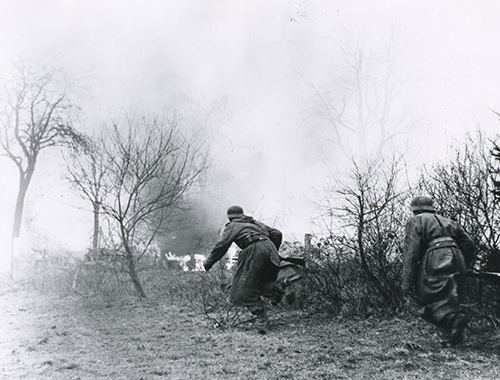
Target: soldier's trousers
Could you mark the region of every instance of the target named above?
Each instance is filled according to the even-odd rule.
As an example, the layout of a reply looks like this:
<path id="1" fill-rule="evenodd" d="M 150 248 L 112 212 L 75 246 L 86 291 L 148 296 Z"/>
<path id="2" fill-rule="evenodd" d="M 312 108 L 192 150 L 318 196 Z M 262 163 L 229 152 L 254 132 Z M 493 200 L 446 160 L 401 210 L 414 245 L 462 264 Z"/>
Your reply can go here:
<path id="1" fill-rule="evenodd" d="M 248 307 L 250 311 L 256 314 L 262 314 L 264 311 L 264 306 L 260 297 L 266 297 L 272 300 L 279 300 L 283 294 L 283 290 L 276 281 L 279 267 L 276 263 L 279 259 L 274 244 L 269 240 L 263 240 L 252 244 L 240 252 L 238 259 L 237 269 L 233 279 L 231 290 L 231 301 L 235 304 Z"/>
<path id="2" fill-rule="evenodd" d="M 417 300 L 422 305 L 421 314 L 424 319 L 431 323 L 443 328 L 449 328 L 457 316 L 463 315 L 459 304 L 457 283 L 455 279 L 455 274 L 461 273 L 465 273 L 465 266 L 462 254 L 458 248 L 450 246 L 448 247 L 429 249 L 425 254 L 422 260 L 418 276 L 416 291 Z"/>

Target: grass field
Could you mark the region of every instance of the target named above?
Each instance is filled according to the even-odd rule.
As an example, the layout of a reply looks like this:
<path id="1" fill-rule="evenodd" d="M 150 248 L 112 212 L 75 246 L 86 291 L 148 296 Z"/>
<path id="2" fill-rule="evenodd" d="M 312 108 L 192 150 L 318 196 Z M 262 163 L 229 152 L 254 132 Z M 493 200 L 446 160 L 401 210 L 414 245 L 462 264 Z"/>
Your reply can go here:
<path id="1" fill-rule="evenodd" d="M 471 336 L 468 344 L 460 348 L 444 349 L 438 344 L 430 327 L 418 320 L 403 321 L 399 319 L 354 321 L 335 319 L 293 311 L 287 312 L 280 311 L 271 316 L 272 324 L 265 335 L 259 334 L 251 324 L 225 329 L 215 328 L 199 309 L 171 304 L 158 299 L 141 302 L 131 299 L 105 303 L 74 297 L 54 297 L 18 289 L 3 292 L 0 296 L 1 323 L 0 328 L 0 377 L 7 379 L 94 379 L 105 378 L 128 379 L 238 379 L 493 379 L 500 378 L 499 358 L 500 350 L 500 337 L 492 334 Z"/>

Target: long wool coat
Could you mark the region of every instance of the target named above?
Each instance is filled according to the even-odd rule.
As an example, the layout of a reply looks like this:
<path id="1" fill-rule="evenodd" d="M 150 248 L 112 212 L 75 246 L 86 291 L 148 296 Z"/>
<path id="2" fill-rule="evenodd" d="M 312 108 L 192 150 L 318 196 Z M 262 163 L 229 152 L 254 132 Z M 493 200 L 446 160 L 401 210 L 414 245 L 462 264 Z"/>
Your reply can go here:
<path id="1" fill-rule="evenodd" d="M 279 269 L 280 261 L 278 250 L 282 241 L 282 235 L 280 231 L 255 220 L 249 216 L 243 215 L 227 223 L 220 239 L 212 250 L 205 262 L 205 267 L 208 271 L 215 263 L 223 257 L 233 242 L 241 249 L 238 258 L 238 262 L 231 289 L 231 299 L 233 303 L 246 306 L 257 311 L 262 308 L 260 296 L 264 296 L 278 301 L 282 294 L 282 290 L 275 283 Z"/>
<path id="2" fill-rule="evenodd" d="M 408 222 L 406 226 L 404 267 L 403 265 L 403 291 L 414 289 L 417 300 L 423 307 L 421 311 L 424 318 L 430 322 L 437 324 L 446 316 L 459 312 L 457 285 L 453 274 L 463 273 L 471 263 L 474 257 L 474 245 L 468 234 L 454 221 L 431 212 L 424 212 L 412 217 Z"/>

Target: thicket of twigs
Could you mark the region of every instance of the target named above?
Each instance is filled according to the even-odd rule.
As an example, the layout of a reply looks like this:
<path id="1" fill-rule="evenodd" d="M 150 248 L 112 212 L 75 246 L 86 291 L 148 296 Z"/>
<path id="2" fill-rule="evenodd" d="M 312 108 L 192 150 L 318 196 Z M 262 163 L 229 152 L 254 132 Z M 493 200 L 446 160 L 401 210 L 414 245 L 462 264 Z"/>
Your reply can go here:
<path id="1" fill-rule="evenodd" d="M 329 237 L 312 246 L 308 259 L 308 275 L 305 282 L 310 299 L 309 305 L 316 308 L 346 315 L 392 314 L 401 312 L 405 307 L 400 286 L 401 282 L 404 232 L 405 222 L 410 217 L 408 208 L 411 197 L 417 194 L 429 194 L 434 198 L 439 213 L 457 220 L 471 236 L 475 243 L 477 259 L 473 269 L 477 271 L 500 271 L 500 229 L 499 198 L 495 195 L 492 174 L 496 171 L 491 155 L 492 143 L 479 132 L 474 136 L 469 136 L 463 146 L 455 149 L 454 157 L 445 163 L 439 163 L 423 169 L 418 184 L 414 186 L 402 185 L 405 174 L 403 161 L 394 159 L 388 162 L 381 161 L 364 164 L 354 163 L 350 178 L 335 181 L 326 198 L 321 204 L 324 211 L 323 216 L 329 227 Z M 463 301 L 471 314 L 498 326 L 500 319 L 500 286 L 495 280 L 469 278 L 464 282 Z"/>
<path id="2" fill-rule="evenodd" d="M 463 147 L 458 147 L 452 160 L 424 168 L 416 186 L 409 186 L 406 177 L 404 161 L 396 158 L 364 164 L 354 162 L 348 178 L 337 178 L 321 203 L 323 212 L 322 217 L 328 227 L 323 238 L 315 237 L 307 248 L 296 244 L 295 248 L 305 250 L 307 264 L 304 278 L 293 287 L 297 300 L 286 308 L 304 309 L 348 317 L 391 315 L 407 311 L 401 287 L 404 230 L 406 221 L 410 215 L 408 207 L 411 197 L 420 193 L 428 193 L 434 198 L 439 213 L 457 220 L 473 238 L 477 248 L 477 259 L 473 268 L 478 271 L 500 271 L 500 228 L 499 199 L 494 192 L 495 160 L 491 159 L 491 142 L 479 133 L 467 140 Z M 232 274 L 221 262 L 210 273 L 150 268 L 138 271 L 149 296 L 175 302 L 186 303 L 204 312 L 214 325 L 221 327 L 236 325 L 248 318 L 243 311 L 230 305 L 228 298 Z M 111 299 L 121 296 L 134 296 L 135 292 L 127 276 L 126 268 L 118 262 L 89 262 L 76 261 L 66 266 L 35 268 L 29 284 L 40 290 Z M 465 282 L 463 302 L 471 314 L 496 326 L 500 320 L 500 285 L 493 281 L 469 278 Z"/>
<path id="3" fill-rule="evenodd" d="M 348 178 L 338 178 L 334 181 L 325 198 L 320 202 L 323 212 L 322 217 L 328 227 L 329 236 L 313 246 L 308 258 L 308 293 L 314 294 L 313 307 L 326 309 L 332 312 L 353 315 L 366 315 L 395 312 L 400 309 L 403 303 L 400 286 L 402 255 L 402 238 L 404 234 L 408 194 L 400 191 L 400 175 L 403 167 L 401 160 L 394 159 L 387 165 L 383 162 L 373 162 L 365 165 L 354 163 Z"/>

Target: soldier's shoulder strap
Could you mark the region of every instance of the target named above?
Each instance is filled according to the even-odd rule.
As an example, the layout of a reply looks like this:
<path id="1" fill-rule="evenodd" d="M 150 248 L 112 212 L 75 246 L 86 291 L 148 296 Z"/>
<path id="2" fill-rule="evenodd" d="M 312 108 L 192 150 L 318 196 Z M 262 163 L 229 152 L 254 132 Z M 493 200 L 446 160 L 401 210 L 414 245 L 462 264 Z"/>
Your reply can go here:
<path id="1" fill-rule="evenodd" d="M 437 214 L 434 214 L 434 216 L 441 228 L 444 228 L 442 223 L 439 218 Z"/>
<path id="2" fill-rule="evenodd" d="M 268 232 L 266 231 L 265 224 L 261 223 L 254 219 L 255 220 L 250 221 L 250 223 L 256 226 L 259 230 L 260 231 L 266 235 L 268 235 Z"/>

